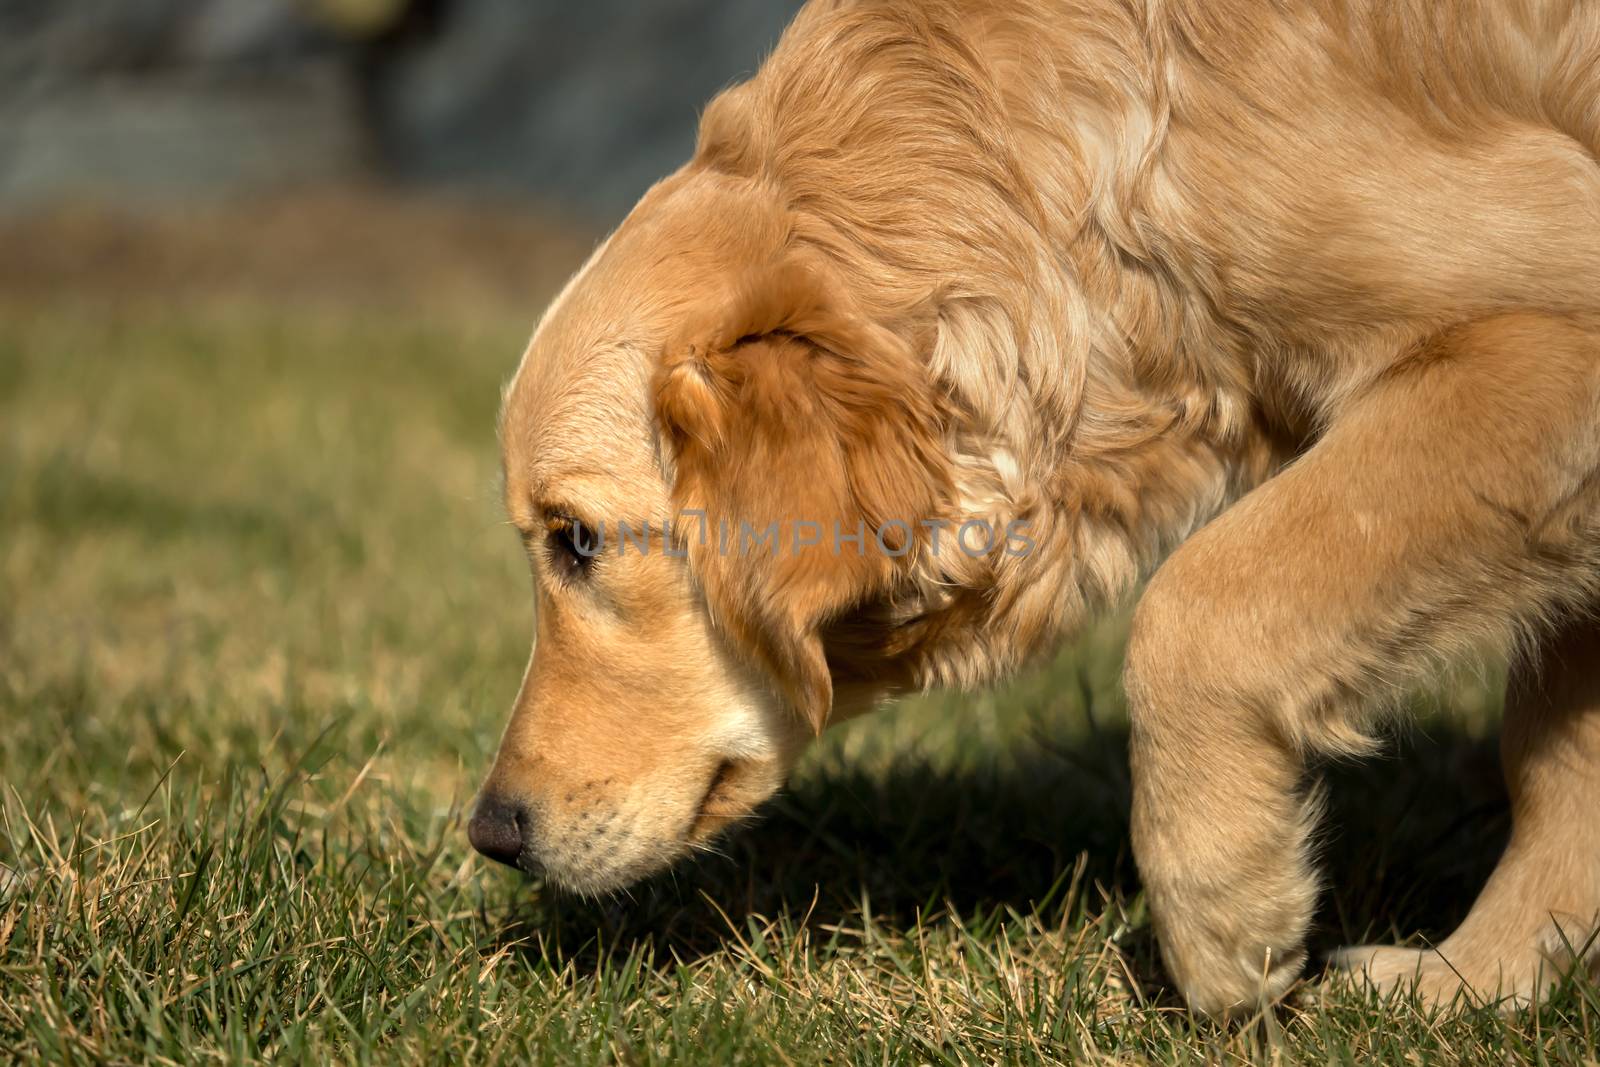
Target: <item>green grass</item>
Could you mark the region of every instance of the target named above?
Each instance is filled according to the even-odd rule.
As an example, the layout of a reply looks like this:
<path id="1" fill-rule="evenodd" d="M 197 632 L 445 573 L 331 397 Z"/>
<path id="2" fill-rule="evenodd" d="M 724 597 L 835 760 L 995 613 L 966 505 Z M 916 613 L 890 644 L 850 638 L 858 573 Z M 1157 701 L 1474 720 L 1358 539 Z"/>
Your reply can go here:
<path id="1" fill-rule="evenodd" d="M 1188 1018 L 1165 987 L 1126 843 L 1126 732 L 1116 684 L 1122 625 L 1111 620 L 1051 664 L 993 695 L 928 697 L 837 732 L 808 757 L 789 790 L 715 855 L 608 901 L 563 899 L 473 856 L 461 816 L 495 743 L 527 653 L 531 605 L 522 555 L 498 512 L 493 410 L 528 327 L 525 318 L 274 309 L 249 303 L 116 307 L 61 300 L 0 314 L 0 864 L 0 1017 L 0 1057 L 29 1062 L 206 1061 L 664 1063 L 1407 1062 L 1592 1061 L 1600 999 L 1594 986 L 1573 982 L 1531 1016 L 1437 1016 L 1309 982 L 1275 1012 L 1231 1030 Z M 1447 934 L 1492 864 L 1507 824 L 1491 744 L 1496 701 L 1469 683 L 1447 691 L 1391 760 L 1329 769 L 1336 797 L 1324 851 L 1332 880 L 1314 943 Z"/>

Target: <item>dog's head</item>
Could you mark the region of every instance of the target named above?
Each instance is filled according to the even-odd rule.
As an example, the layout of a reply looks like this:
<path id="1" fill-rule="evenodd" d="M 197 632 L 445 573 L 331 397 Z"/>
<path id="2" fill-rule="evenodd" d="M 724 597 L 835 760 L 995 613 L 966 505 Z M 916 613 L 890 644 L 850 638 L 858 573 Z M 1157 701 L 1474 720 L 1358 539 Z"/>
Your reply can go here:
<path id="1" fill-rule="evenodd" d="M 751 811 L 779 786 L 805 742 L 846 709 L 835 707 L 841 684 L 870 701 L 895 653 L 893 635 L 869 630 L 909 580 L 917 543 L 948 494 L 939 406 L 907 327 L 874 319 L 789 213 L 757 184 L 691 168 L 654 189 L 548 310 L 505 397 L 502 430 L 507 506 L 531 557 L 536 599 L 535 649 L 469 831 L 479 850 L 580 891 L 605 891 L 662 868 Z M 845 671 L 836 644 L 842 626 L 854 635 Z"/>

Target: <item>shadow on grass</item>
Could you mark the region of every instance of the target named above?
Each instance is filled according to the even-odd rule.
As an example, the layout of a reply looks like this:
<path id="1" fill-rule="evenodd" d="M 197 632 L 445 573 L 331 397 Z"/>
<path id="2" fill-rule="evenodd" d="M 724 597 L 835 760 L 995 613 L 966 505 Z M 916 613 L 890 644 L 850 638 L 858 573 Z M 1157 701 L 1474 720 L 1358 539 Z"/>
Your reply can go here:
<path id="1" fill-rule="evenodd" d="M 1064 889 L 1082 858 L 1082 901 L 1091 913 L 1122 905 L 1137 917 L 1138 881 L 1127 838 L 1128 780 L 1125 725 L 1063 745 L 1041 737 L 1022 750 L 996 753 L 975 772 L 945 773 L 909 757 L 869 773 L 838 760 L 810 769 L 756 821 L 736 832 L 718 855 L 703 857 L 615 898 L 591 902 L 536 890 L 497 930 L 496 942 L 524 941 L 534 955 L 590 973 L 606 960 L 634 956 L 666 966 L 723 950 L 734 937 L 748 938 L 750 917 L 785 918 L 825 941 L 839 928 L 860 930 L 865 914 L 888 935 L 913 934 L 918 923 L 955 911 L 971 930 L 990 917 L 1039 911 L 1049 924 L 1060 920 Z M 1464 916 L 1502 850 L 1509 824 L 1495 745 L 1437 720 L 1391 743 L 1381 759 L 1322 766 L 1317 773 L 1330 790 L 1319 850 L 1326 886 L 1310 946 L 1315 960 L 1342 944 L 1446 936 Z M 1121 943 L 1136 978 L 1157 990 L 1165 986 L 1151 929 L 1141 922 Z"/>

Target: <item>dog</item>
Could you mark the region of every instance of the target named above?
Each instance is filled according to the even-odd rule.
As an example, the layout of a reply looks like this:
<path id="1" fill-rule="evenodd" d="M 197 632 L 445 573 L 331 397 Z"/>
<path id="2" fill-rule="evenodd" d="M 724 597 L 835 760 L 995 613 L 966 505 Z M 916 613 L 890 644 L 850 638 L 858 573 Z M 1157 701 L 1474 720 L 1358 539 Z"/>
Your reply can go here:
<path id="1" fill-rule="evenodd" d="M 1462 927 L 1434 949 L 1349 948 L 1334 961 L 1355 979 L 1445 1004 L 1458 997 L 1526 1002 L 1583 961 L 1600 916 L 1600 233 L 1600 4 L 1562 0 L 812 0 L 755 75 L 709 103 L 691 161 L 650 190 L 547 310 L 504 397 L 501 423 L 507 508 L 533 562 L 537 620 L 534 653 L 468 829 L 477 850 L 579 892 L 614 891 L 702 847 L 778 789 L 801 749 L 827 726 L 911 689 L 991 683 L 1054 645 L 1088 616 L 1141 588 L 1125 663 L 1134 783 L 1131 838 L 1167 971 L 1193 1010 L 1223 1016 L 1275 1002 L 1298 980 L 1315 899 L 1313 760 L 1368 753 L 1402 695 L 1453 659 L 1488 651 L 1513 660 L 1502 746 L 1515 827 L 1501 862 Z"/>

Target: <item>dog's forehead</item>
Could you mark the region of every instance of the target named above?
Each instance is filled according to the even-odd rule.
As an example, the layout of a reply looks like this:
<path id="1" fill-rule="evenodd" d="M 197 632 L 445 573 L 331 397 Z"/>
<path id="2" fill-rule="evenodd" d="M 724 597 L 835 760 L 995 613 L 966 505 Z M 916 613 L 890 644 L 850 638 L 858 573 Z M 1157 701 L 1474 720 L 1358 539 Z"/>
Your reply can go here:
<path id="1" fill-rule="evenodd" d="M 663 181 L 595 252 L 551 304 L 504 395 L 501 429 L 508 497 L 513 503 L 526 494 L 554 492 L 568 482 L 618 486 L 630 513 L 665 506 L 666 490 L 651 411 L 651 381 L 660 357 L 692 295 L 703 289 L 714 265 L 748 245 L 754 233 L 773 245 L 782 227 L 753 212 L 748 191 L 733 197 L 724 178 L 686 173 Z M 710 197 L 718 198 L 719 211 L 707 209 Z"/>
<path id="2" fill-rule="evenodd" d="M 520 510 L 563 505 L 593 515 L 630 514 L 641 506 L 650 507 L 664 494 L 648 400 L 649 370 L 640 352 L 616 341 L 564 339 L 559 333 L 541 331 L 530 346 L 517 375 L 507 390 L 501 416 L 501 436 L 508 505 L 515 519 Z"/>

